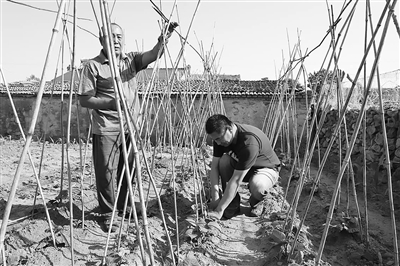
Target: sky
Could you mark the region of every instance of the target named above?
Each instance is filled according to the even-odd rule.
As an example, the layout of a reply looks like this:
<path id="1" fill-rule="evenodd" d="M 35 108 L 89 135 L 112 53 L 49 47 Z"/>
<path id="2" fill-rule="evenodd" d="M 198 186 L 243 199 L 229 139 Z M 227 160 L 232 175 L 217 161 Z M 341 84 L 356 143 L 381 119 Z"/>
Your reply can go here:
<path id="1" fill-rule="evenodd" d="M 188 36 L 187 40 L 190 46 L 186 44 L 182 58 L 178 56 L 182 46 L 179 35 L 175 34 L 170 38 L 166 60 L 161 61 L 161 67 L 172 67 L 175 63 L 180 67 L 191 65 L 191 73 L 202 74 L 204 69 L 200 55 L 210 54 L 216 60 L 212 64 L 218 74 L 240 75 L 242 80 L 277 79 L 289 61 L 290 53 L 298 43 L 300 48 L 296 59 L 317 47 L 305 60 L 304 65 L 308 74 L 317 71 L 322 67 L 327 68 L 327 61 L 324 61 L 328 51 L 330 36 L 320 45 L 329 28 L 331 17 L 337 18 L 345 1 L 326 1 L 322 0 L 306 1 L 232 1 L 203 0 L 199 3 L 192 0 L 168 1 L 153 0 L 166 16 L 179 23 L 178 31 L 184 36 Z M 28 7 L 4 0 L 0 0 L 0 66 L 8 83 L 25 80 L 32 74 L 40 78 L 44 72 L 44 80 L 52 80 L 57 73 L 61 73 L 61 46 L 62 35 L 59 31 L 55 36 L 52 49 L 48 52 L 58 7 L 57 0 L 26 0 L 22 2 L 33 7 L 55 11 L 49 12 Z M 154 46 L 160 33 L 161 18 L 154 10 L 150 1 L 126 0 L 107 1 L 112 10 L 111 21 L 118 23 L 125 30 L 125 51 L 146 51 Z M 365 32 L 365 1 L 359 1 L 347 35 L 340 47 L 339 67 L 354 78 L 364 54 Z M 81 60 L 95 57 L 100 51 L 101 47 L 97 38 L 98 30 L 95 16 L 89 0 L 76 0 L 77 25 L 85 30 L 77 28 L 75 36 L 75 64 L 78 68 Z M 400 69 L 400 38 L 391 19 L 387 32 L 379 62 L 379 71 L 383 73 Z M 64 68 L 71 63 L 71 57 L 73 34 L 72 16 L 69 16 L 67 25 L 68 37 L 63 54 Z M 371 1 L 372 21 L 375 28 L 381 14 L 386 0 Z M 337 25 L 337 34 L 349 16 L 349 10 L 356 1 L 352 1 Z M 73 1 L 67 1 L 66 12 L 73 15 Z M 378 46 L 385 21 L 384 19 L 376 40 Z M 99 19 L 99 1 L 92 1 Z M 367 68 L 372 66 L 374 56 L 368 56 Z M 399 21 L 399 4 L 394 10 Z M 345 35 L 343 30 L 339 40 Z M 368 41 L 371 35 L 368 29 Z M 23 0 L 12 0 L 17 3 Z M 45 67 L 47 54 L 48 59 Z"/>

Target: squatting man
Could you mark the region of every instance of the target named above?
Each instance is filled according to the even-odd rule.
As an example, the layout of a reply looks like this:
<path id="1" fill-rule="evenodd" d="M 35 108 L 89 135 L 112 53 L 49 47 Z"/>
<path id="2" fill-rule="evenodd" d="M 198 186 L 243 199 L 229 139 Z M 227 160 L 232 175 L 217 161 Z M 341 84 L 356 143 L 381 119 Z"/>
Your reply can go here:
<path id="1" fill-rule="evenodd" d="M 213 142 L 213 156 L 211 164 L 210 178 L 211 184 L 211 201 L 209 205 L 211 211 L 208 216 L 213 219 L 221 219 L 222 217 L 229 219 L 240 213 L 240 197 L 238 189 L 241 182 L 247 182 L 251 194 L 249 201 L 251 208 L 251 215 L 256 216 L 260 215 L 262 211 L 262 201 L 272 187 L 278 182 L 281 163 L 275 152 L 274 152 L 269 139 L 260 129 L 250 125 L 235 123 L 222 114 L 215 114 L 208 118 L 205 125 L 206 132 Z M 221 179 L 223 194 L 219 189 L 219 179 Z"/>

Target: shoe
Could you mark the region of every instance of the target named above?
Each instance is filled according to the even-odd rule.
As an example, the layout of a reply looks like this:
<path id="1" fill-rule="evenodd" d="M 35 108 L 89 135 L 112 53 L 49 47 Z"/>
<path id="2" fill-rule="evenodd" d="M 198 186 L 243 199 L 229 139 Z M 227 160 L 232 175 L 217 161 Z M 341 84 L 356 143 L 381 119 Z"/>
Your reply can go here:
<path id="1" fill-rule="evenodd" d="M 237 193 L 235 197 L 225 210 L 223 214 L 223 217 L 227 219 L 230 219 L 235 216 L 239 214 L 240 212 L 240 195 Z"/>
<path id="2" fill-rule="evenodd" d="M 127 219 L 129 219 L 131 214 L 131 207 L 127 207 L 124 218 Z M 123 217 L 123 210 L 119 210 L 118 212 L 118 216 L 121 217 Z"/>
<path id="3" fill-rule="evenodd" d="M 223 217 L 227 219 L 230 219 L 235 216 L 239 214 L 240 214 L 240 206 L 235 207 L 237 208 L 229 208 L 228 206 L 227 210 L 226 208 L 223 214 Z"/>
<path id="4" fill-rule="evenodd" d="M 111 217 L 106 217 L 104 221 L 105 230 L 108 232 L 110 229 L 111 226 L 111 233 L 112 233 L 116 232 L 119 227 L 118 219 L 114 219 L 112 225 L 111 222 Z"/>
<path id="5" fill-rule="evenodd" d="M 261 201 L 260 202 L 253 206 L 250 212 L 250 216 L 253 217 L 258 217 L 262 215 L 264 210 L 264 203 L 265 202 Z"/>
<path id="6" fill-rule="evenodd" d="M 125 217 L 123 218 L 128 219 L 129 219 L 129 217 L 133 218 L 133 208 L 130 206 L 128 206 L 125 213 Z M 137 216 L 140 217 L 142 212 L 141 211 L 141 206 L 138 204 L 136 204 L 135 207 Z M 118 216 L 121 217 L 123 216 L 123 209 L 122 209 L 118 211 Z"/>

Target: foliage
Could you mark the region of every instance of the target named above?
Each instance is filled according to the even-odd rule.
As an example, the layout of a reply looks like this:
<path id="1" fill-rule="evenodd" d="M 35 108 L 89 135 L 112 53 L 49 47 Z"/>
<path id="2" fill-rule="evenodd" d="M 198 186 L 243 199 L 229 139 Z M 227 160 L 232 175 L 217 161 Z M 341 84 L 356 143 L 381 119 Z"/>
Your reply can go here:
<path id="1" fill-rule="evenodd" d="M 327 75 L 325 84 L 329 84 L 331 83 L 334 76 L 334 75 L 333 71 L 328 71 L 324 69 L 322 69 L 317 72 L 310 73 L 308 76 L 308 86 L 314 91 L 318 93 L 319 93 L 324 84 L 325 75 L 326 77 Z"/>
<path id="2" fill-rule="evenodd" d="M 30 75 L 30 76 L 26 78 L 26 81 L 40 81 L 40 78 L 37 77 L 33 74 Z"/>
<path id="3" fill-rule="evenodd" d="M 302 85 L 297 81 L 295 79 L 287 78 L 280 81 L 279 80 L 279 85 L 286 90 L 289 89 L 296 89 L 294 90 L 302 89 Z"/>
<path id="4" fill-rule="evenodd" d="M 383 88 L 382 91 L 382 99 L 384 107 L 392 107 L 399 108 L 400 104 L 400 90 L 396 88 L 391 89 Z M 347 110 L 360 110 L 362 103 L 364 99 L 364 88 L 358 81 L 354 88 L 348 104 Z M 378 88 L 371 88 L 367 99 L 365 108 L 368 110 L 370 108 L 378 108 L 380 105 L 379 93 Z M 332 109 L 338 109 L 338 95 L 336 89 L 332 89 L 329 93 L 327 99 L 327 100 Z M 340 101 L 343 105 L 346 101 L 350 92 L 349 88 L 342 88 L 341 92 L 342 92 Z M 329 86 L 328 84 L 324 86 Z"/>

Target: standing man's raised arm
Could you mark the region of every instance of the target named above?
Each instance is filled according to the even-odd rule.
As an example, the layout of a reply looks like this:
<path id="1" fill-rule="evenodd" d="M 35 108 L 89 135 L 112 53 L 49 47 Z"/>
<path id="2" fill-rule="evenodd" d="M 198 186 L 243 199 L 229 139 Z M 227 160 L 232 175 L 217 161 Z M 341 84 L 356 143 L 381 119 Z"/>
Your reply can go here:
<path id="1" fill-rule="evenodd" d="M 152 49 L 148 51 L 143 53 L 142 60 L 142 65 L 146 66 L 153 62 L 157 59 L 157 56 L 161 57 L 163 55 L 164 51 L 164 43 L 167 44 L 169 38 L 174 30 L 178 25 L 179 24 L 175 22 L 171 22 L 169 25 L 167 32 L 165 36 L 161 33 L 162 34 L 158 37 L 158 41 L 156 44 Z"/>

